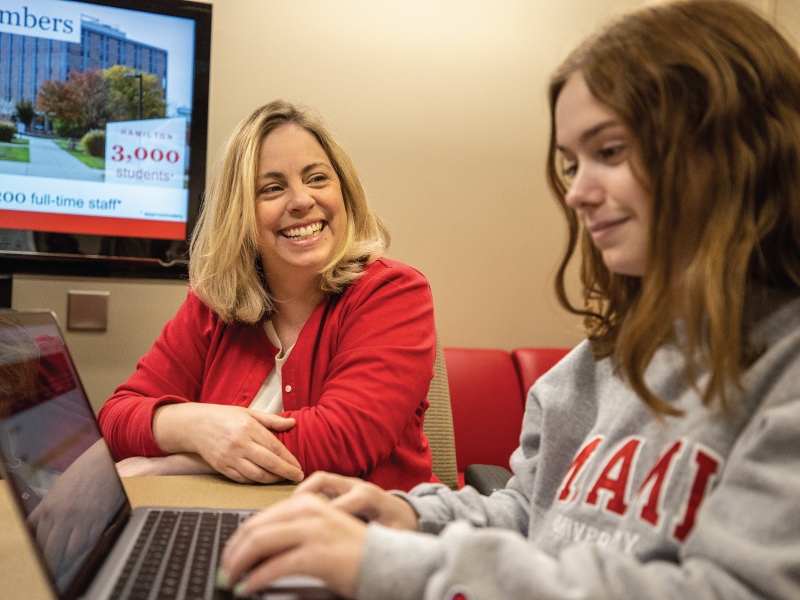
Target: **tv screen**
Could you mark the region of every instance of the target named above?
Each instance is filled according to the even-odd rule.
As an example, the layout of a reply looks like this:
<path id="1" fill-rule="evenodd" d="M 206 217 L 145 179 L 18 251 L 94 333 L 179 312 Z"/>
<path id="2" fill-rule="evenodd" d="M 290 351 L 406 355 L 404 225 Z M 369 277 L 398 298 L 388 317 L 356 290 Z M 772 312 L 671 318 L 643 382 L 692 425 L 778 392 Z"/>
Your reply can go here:
<path id="1" fill-rule="evenodd" d="M 90 275 L 179 276 L 185 272 L 189 237 L 197 215 L 205 181 L 211 14 L 211 5 L 181 0 L 93 0 L 89 3 L 64 0 L 5 0 L 0 6 L 0 258 L 0 271 Z"/>

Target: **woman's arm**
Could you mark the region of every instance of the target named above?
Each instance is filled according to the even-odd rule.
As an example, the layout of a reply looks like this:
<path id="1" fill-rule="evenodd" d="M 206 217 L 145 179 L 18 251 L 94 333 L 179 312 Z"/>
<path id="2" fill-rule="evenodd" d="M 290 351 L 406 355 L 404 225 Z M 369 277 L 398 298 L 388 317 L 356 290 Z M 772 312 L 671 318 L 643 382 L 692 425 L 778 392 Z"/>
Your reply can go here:
<path id="1" fill-rule="evenodd" d="M 271 483 L 285 479 L 300 481 L 304 476 L 297 461 L 275 437 L 271 431 L 282 431 L 294 427 L 294 420 L 241 407 L 191 403 L 164 406 L 156 409 L 153 420 L 153 434 L 160 447 L 166 452 L 196 454 L 217 471 L 240 483 L 258 482 Z"/>
<path id="2" fill-rule="evenodd" d="M 322 387 L 317 405 L 292 410 L 291 397 L 284 394 L 285 416 L 297 419 L 297 427 L 275 435 L 299 461 L 306 473 L 320 470 L 367 478 L 384 487 L 409 487 L 430 478 L 430 457 L 422 443 L 422 413 L 433 372 L 436 342 L 432 298 L 429 285 L 420 273 L 398 262 L 389 267 L 377 264 L 375 273 L 368 273 L 332 309 L 322 335 L 313 378 Z M 291 353 L 308 368 L 312 361 L 310 349 L 306 358 L 299 342 Z M 329 344 L 336 347 L 334 354 L 325 356 Z M 383 468 L 383 473 L 371 477 L 376 470 Z"/>
<path id="3" fill-rule="evenodd" d="M 191 292 L 174 319 L 168 322 L 150 352 L 140 360 L 136 371 L 105 404 L 99 414 L 99 423 L 117 460 L 136 456 L 159 457 L 174 453 L 196 453 L 217 471 L 236 481 L 268 483 L 285 478 L 298 481 L 304 477 L 298 463 L 269 430 L 279 431 L 294 426 L 293 420 L 251 411 L 243 407 L 199 402 L 208 383 L 206 370 L 213 359 L 212 353 L 219 352 L 225 326 Z M 226 371 L 228 379 L 224 383 L 216 382 L 226 393 L 217 396 L 220 402 L 231 403 L 237 398 L 235 385 L 254 375 L 248 369 L 258 362 L 250 348 L 232 349 L 247 354 L 253 364 L 249 365 L 236 361 Z M 266 360 L 261 360 L 260 368 L 266 377 Z M 170 462 L 171 467 L 183 464 Z"/>
<path id="4" fill-rule="evenodd" d="M 574 598 L 612 598 L 624 600 L 653 600 L 670 597 L 692 600 L 727 598 L 789 600 L 800 597 L 800 516 L 797 505 L 800 482 L 800 447 L 795 443 L 800 429 L 800 399 L 762 410 L 738 441 L 718 487 L 700 508 L 694 530 L 681 549 L 677 563 L 655 557 L 642 559 L 598 544 L 574 543 L 555 556 L 545 553 L 517 532 L 499 528 L 476 528 L 464 521 L 453 522 L 438 537 L 380 525 L 382 500 L 353 501 L 354 513 L 375 515 L 375 522 L 366 529 L 355 519 L 344 519 L 332 503 L 308 494 L 270 509 L 241 528 L 230 542 L 222 559 L 223 581 L 233 585 L 249 572 L 241 591 L 251 592 L 286 574 L 306 574 L 319 577 L 344 597 L 409 599 L 450 597 L 459 590 L 467 597 L 484 598 L 543 597 L 566 600 Z M 326 480 L 312 477 L 304 486 L 303 492 L 337 493 Z M 444 490 L 443 495 L 458 495 Z"/>
<path id="5" fill-rule="evenodd" d="M 378 526 L 371 528 L 365 540 L 359 572 L 359 596 L 404 598 L 441 597 L 450 586 L 460 585 L 465 590 L 483 590 L 487 597 L 609 598 L 637 600 L 653 600 L 667 596 L 689 600 L 736 598 L 784 600 L 800 597 L 800 514 L 797 509 L 800 490 L 800 446 L 796 442 L 800 427 L 800 400 L 796 399 L 760 411 L 736 443 L 717 487 L 700 507 L 693 530 L 680 549 L 678 563 L 656 558 L 644 562 L 619 550 L 586 543 L 573 544 L 554 557 L 543 552 L 518 533 L 494 528 L 476 529 L 463 521 L 448 526 L 438 538 L 398 532 Z"/>
<path id="6" fill-rule="evenodd" d="M 122 477 L 153 476 L 186 475 L 213 474 L 218 472 L 197 454 L 183 453 L 178 453 L 165 456 L 152 457 L 136 456 L 125 459 L 116 463 L 117 472 Z"/>
<path id="7" fill-rule="evenodd" d="M 205 364 L 209 349 L 218 333 L 217 323 L 212 312 L 202 305 L 198 298 L 190 291 L 186 300 L 179 309 L 175 317 L 166 324 L 150 351 L 141 358 L 133 375 L 116 389 L 114 395 L 105 402 L 98 414 L 98 422 L 116 461 L 133 456 L 163 456 L 167 453 L 157 445 L 151 429 L 154 412 L 158 407 L 173 404 L 199 401 L 203 382 Z"/>

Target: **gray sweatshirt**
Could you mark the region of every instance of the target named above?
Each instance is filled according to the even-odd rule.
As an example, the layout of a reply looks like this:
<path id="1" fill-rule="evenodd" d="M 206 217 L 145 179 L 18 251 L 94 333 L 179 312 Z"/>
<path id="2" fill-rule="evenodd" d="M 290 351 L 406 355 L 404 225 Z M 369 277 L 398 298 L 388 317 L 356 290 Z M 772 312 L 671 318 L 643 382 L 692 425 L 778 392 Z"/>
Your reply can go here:
<path id="1" fill-rule="evenodd" d="M 420 515 L 420 532 L 400 532 L 371 523 L 360 565 L 358 599 L 449 599 L 542 598 L 552 600 L 742 599 L 747 598 L 800 599 L 800 299 L 791 301 L 759 322 L 752 335 L 766 350 L 743 375 L 744 392 L 734 397 L 732 412 L 702 406 L 697 391 L 686 382 L 685 362 L 676 347 L 667 345 L 658 350 L 646 372 L 646 382 L 658 396 L 685 412 L 684 416 L 656 419 L 625 382 L 613 373 L 610 358 L 595 362 L 585 341 L 533 386 L 528 396 L 520 446 L 510 458 L 514 476 L 505 488 L 486 498 L 468 487 L 456 493 L 440 485 L 422 484 L 404 496 Z M 701 390 L 708 373 L 699 372 Z"/>

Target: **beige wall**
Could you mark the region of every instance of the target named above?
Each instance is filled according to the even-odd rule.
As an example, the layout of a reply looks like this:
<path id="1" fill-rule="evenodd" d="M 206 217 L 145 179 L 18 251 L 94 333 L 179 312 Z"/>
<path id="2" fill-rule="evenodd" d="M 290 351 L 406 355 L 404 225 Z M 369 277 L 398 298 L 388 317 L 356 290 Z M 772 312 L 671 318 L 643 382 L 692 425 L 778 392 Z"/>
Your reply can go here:
<path id="1" fill-rule="evenodd" d="M 166 321 L 171 318 L 186 295 L 187 287 L 186 282 L 172 281 L 98 279 L 83 279 L 63 277 L 14 276 L 12 306 L 16 308 L 46 308 L 55 312 L 65 334 L 66 339 L 92 406 L 97 410 L 119 384 L 133 372 L 139 358 L 148 351 Z M 109 291 L 108 328 L 106 332 L 67 331 L 67 294 L 70 290 L 93 291 Z"/>
<path id="2" fill-rule="evenodd" d="M 280 96 L 317 107 L 350 149 L 377 212 L 389 222 L 394 239 L 389 256 L 419 268 L 432 283 L 438 329 L 445 345 L 512 348 L 527 345 L 574 345 L 581 337 L 576 320 L 565 317 L 551 293 L 552 274 L 563 244 L 563 225 L 545 184 L 543 174 L 548 125 L 545 91 L 548 74 L 571 47 L 610 15 L 641 2 L 628 0 L 533 2 L 529 0 L 374 2 L 370 0 L 306 1 L 227 0 L 214 3 L 210 148 L 215 153 L 235 124 L 259 104 Z"/>
<path id="3" fill-rule="evenodd" d="M 552 292 L 552 276 L 564 243 L 564 226 L 543 177 L 548 125 L 545 91 L 549 74 L 575 44 L 604 21 L 647 0 L 344 0 L 216 0 L 214 7 L 210 104 L 209 159 L 213 158 L 231 129 L 255 107 L 278 96 L 316 106 L 350 150 L 378 213 L 388 221 L 394 238 L 389 257 L 414 265 L 429 278 L 433 291 L 438 329 L 444 345 L 510 348 L 521 346 L 572 346 L 582 338 L 577 320 L 564 315 Z M 28 278 L 14 283 L 14 306 L 64 307 L 67 289 L 112 289 L 112 317 L 107 334 L 69 334 L 78 364 L 94 402 L 102 401 L 130 372 L 185 295 L 185 283 L 167 283 L 42 280 Z M 772 19 L 787 19 L 800 32 L 797 0 L 749 0 Z"/>

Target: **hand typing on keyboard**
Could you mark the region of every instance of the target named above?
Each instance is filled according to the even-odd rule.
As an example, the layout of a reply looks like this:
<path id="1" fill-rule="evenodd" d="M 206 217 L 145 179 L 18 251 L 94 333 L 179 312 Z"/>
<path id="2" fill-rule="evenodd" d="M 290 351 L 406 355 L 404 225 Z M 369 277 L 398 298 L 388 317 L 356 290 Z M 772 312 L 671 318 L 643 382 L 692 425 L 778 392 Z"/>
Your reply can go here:
<path id="1" fill-rule="evenodd" d="M 292 497 L 247 519 L 231 537 L 223 554 L 218 585 L 224 588 L 233 588 L 236 595 L 248 595 L 265 587 L 281 577 L 293 575 L 308 575 L 322 580 L 331 590 L 346 598 L 353 598 L 356 592 L 358 568 L 367 531 L 364 514 L 358 518 L 337 507 L 335 502 L 321 497 L 314 485 L 306 488 L 303 483 Z M 326 474 L 314 474 L 307 483 L 321 480 Z"/>

